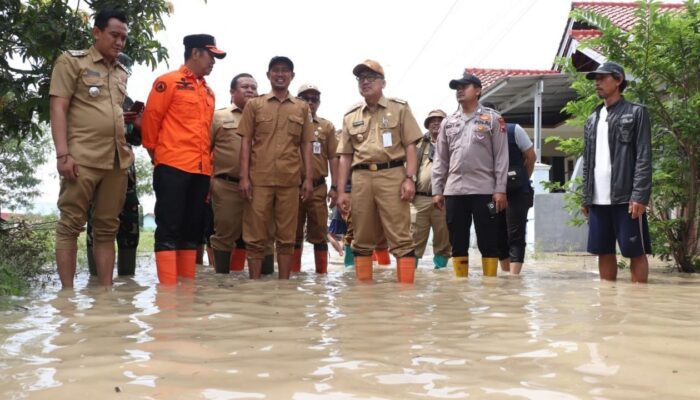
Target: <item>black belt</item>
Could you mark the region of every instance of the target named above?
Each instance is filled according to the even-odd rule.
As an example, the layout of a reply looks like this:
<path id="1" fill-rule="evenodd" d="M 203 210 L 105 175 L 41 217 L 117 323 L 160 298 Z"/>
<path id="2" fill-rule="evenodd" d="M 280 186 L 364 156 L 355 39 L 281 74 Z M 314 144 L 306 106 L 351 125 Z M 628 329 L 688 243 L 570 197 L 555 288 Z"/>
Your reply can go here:
<path id="1" fill-rule="evenodd" d="M 320 186 L 325 184 L 325 178 L 323 177 L 320 178 L 312 181 L 313 187 L 314 188 L 316 188 Z"/>
<path id="2" fill-rule="evenodd" d="M 422 192 L 418 191 L 420 192 L 415 192 L 415 195 L 422 196 L 432 197 L 432 194 L 429 192 Z"/>
<path id="3" fill-rule="evenodd" d="M 396 160 L 383 163 L 374 163 L 358 164 L 352 167 L 353 170 L 360 170 L 358 169 L 366 170 L 375 171 L 402 166 L 404 165 L 404 160 Z"/>
<path id="4" fill-rule="evenodd" d="M 240 178 L 239 177 L 235 177 L 225 174 L 218 174 L 214 176 L 216 177 L 214 178 L 225 180 L 231 182 L 238 183 L 240 182 Z"/>

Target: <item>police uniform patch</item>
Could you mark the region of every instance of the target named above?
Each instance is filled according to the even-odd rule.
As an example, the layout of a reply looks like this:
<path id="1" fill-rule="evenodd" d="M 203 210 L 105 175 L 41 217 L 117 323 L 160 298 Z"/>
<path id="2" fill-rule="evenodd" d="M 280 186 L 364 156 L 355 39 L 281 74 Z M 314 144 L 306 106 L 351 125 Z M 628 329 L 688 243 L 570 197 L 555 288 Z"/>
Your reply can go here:
<path id="1" fill-rule="evenodd" d="M 490 117 L 486 114 L 480 114 L 479 119 L 483 121 L 490 121 Z"/>
<path id="2" fill-rule="evenodd" d="M 161 81 L 158 81 L 155 86 L 155 90 L 158 92 L 163 92 L 166 90 L 167 86 L 165 82 Z"/>

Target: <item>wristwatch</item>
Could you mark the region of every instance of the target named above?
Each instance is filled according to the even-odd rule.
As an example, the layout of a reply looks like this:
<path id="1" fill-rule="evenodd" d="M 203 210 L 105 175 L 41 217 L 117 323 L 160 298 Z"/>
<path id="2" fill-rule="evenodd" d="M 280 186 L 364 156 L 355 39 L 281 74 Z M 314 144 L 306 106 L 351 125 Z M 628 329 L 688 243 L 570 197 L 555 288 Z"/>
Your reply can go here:
<path id="1" fill-rule="evenodd" d="M 411 180 L 412 182 L 416 183 L 417 181 L 417 177 L 414 173 L 413 175 L 406 175 L 406 178 Z"/>

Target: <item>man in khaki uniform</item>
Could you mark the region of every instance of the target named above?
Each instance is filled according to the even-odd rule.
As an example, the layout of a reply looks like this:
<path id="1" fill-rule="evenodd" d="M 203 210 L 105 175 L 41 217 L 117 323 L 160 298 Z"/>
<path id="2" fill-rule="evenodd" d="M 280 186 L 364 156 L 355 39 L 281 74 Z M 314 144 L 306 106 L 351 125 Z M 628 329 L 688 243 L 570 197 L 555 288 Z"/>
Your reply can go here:
<path id="1" fill-rule="evenodd" d="M 384 97 L 385 77 L 383 68 L 377 61 L 367 60 L 353 68 L 353 74 L 357 77 L 359 90 L 365 101 L 354 106 L 344 116 L 342 133 L 337 152 L 340 156 L 340 166 L 338 187 L 340 191 L 338 203 L 342 210 L 351 210 L 354 228 L 353 251 L 355 255 L 355 270 L 359 280 L 372 280 L 372 252 L 376 247 L 375 222 L 378 217 L 388 241 L 390 250 L 398 259 L 397 271 L 399 282 L 412 283 L 416 262 L 413 241 L 410 232 L 410 201 L 414 198 L 417 162 L 416 151 L 416 142 L 421 139 L 422 133 L 407 103 L 402 100 Z M 345 190 L 345 184 L 351 168 L 352 170 L 352 200 Z"/>
<path id="2" fill-rule="evenodd" d="M 268 66 L 267 76 L 270 81 L 272 89 L 270 93 L 252 99 L 246 104 L 239 126 L 239 131 L 242 136 L 240 159 L 240 193 L 248 201 L 244 211 L 243 237 L 247 247 L 250 279 L 260 278 L 263 257 L 269 236 L 269 221 L 274 218 L 279 279 L 289 279 L 296 229 L 298 204 L 300 196 L 301 168 L 303 160 L 305 178 L 302 184 L 301 193 L 302 200 L 310 199 L 313 191 L 312 178 L 312 145 L 314 134 L 309 107 L 305 102 L 291 95 L 288 88 L 294 76 L 294 65 L 288 57 L 278 56 L 272 58 Z"/>
<path id="3" fill-rule="evenodd" d="M 326 199 L 330 200 L 330 207 L 334 206 L 337 199 L 337 188 L 334 182 L 337 176 L 338 160 L 335 154 L 338 142 L 335 136 L 335 127 L 331 122 L 316 115 L 320 104 L 320 90 L 315 86 L 308 83 L 299 87 L 297 96 L 308 104 L 312 115 L 312 123 L 314 131 L 314 141 L 312 142 L 313 194 L 307 201 L 300 203 L 294 253 L 291 270 L 297 273 L 301 268 L 301 259 L 304 236 L 304 226 L 306 225 L 307 240 L 314 245 L 315 269 L 317 273 L 327 273 L 328 251 L 327 235 L 328 231 L 328 207 L 326 203 Z M 330 165 L 331 181 L 330 190 L 327 186 L 325 179 L 329 171 Z"/>
<path id="4" fill-rule="evenodd" d="M 211 129 L 212 133 L 211 144 L 213 156 L 214 179 L 211 184 L 211 196 L 214 215 L 214 228 L 215 232 L 210 239 L 214 252 L 214 265 L 217 273 L 228 273 L 232 268 L 232 254 L 236 245 L 236 241 L 242 236 L 242 219 L 245 200 L 239 195 L 239 175 L 240 164 L 239 159 L 241 138 L 238 131 L 239 124 L 245 104 L 251 99 L 257 96 L 257 83 L 251 74 L 243 73 L 237 75 L 232 79 L 230 87 L 231 106 L 215 111 Z M 234 251 L 245 253 L 245 246 L 240 246 Z"/>
<path id="5" fill-rule="evenodd" d="M 96 15 L 92 32 L 95 42 L 89 50 L 69 51 L 61 55 L 54 66 L 50 88 L 50 113 L 52 134 L 57 156 L 57 169 L 62 181 L 58 202 L 60 216 L 56 231 L 56 260 L 59 275 L 63 288 L 72 288 L 76 268 L 77 238 L 86 223 L 88 208 L 93 204 L 93 251 L 100 285 L 111 286 L 115 257 L 114 242 L 119 226 L 118 216 L 124 203 L 127 183 L 127 169 L 135 159 L 125 140 L 124 131 L 125 119 L 132 123 L 137 113 L 123 113 L 122 106 L 125 97 L 128 76 L 127 69 L 116 60 L 127 40 L 127 20 L 123 12 L 114 10 L 103 10 Z"/>
<path id="6" fill-rule="evenodd" d="M 443 110 L 435 110 L 430 112 L 423 125 L 428 131 L 418 145 L 418 180 L 416 184 L 416 195 L 413 202 L 416 213 L 416 218 L 413 230 L 413 238 L 416 244 L 416 256 L 419 260 L 423 256 L 431 228 L 433 232 L 433 261 L 435 269 L 446 268 L 451 252 L 445 212 L 432 206 L 432 188 L 431 183 L 432 167 L 438 134 L 442 120 L 447 116 Z"/>

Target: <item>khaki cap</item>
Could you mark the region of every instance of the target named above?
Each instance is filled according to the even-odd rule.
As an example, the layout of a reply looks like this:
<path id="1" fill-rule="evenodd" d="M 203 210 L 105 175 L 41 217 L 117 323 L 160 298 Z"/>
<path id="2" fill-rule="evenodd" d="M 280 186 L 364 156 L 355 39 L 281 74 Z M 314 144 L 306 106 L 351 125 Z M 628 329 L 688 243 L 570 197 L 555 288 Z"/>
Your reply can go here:
<path id="1" fill-rule="evenodd" d="M 378 62 L 373 60 L 368 59 L 363 62 L 357 65 L 353 69 L 353 75 L 357 76 L 364 71 L 369 70 L 375 72 L 379 74 L 383 77 L 385 76 L 384 71 L 382 67 Z"/>
<path id="2" fill-rule="evenodd" d="M 303 93 L 307 91 L 314 91 L 318 93 L 320 96 L 321 92 L 319 89 L 316 85 L 306 83 L 299 87 L 297 94 L 297 96 L 299 96 Z"/>
<path id="3" fill-rule="evenodd" d="M 429 124 L 430 119 L 437 117 L 442 119 L 446 118 L 446 113 L 439 109 L 437 109 L 430 112 L 424 121 L 424 126 L 427 130 L 429 128 L 428 124 Z"/>

